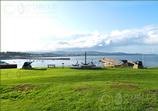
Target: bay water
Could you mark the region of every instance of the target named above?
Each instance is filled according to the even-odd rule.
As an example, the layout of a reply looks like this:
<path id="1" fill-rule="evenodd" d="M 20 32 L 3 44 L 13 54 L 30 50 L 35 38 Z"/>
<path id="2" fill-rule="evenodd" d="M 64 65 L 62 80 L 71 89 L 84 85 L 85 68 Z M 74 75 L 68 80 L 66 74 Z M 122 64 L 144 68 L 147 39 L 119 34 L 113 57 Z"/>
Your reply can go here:
<path id="1" fill-rule="evenodd" d="M 158 55 L 110 55 L 106 56 L 87 56 L 87 63 L 90 62 L 92 62 L 98 66 L 100 66 L 103 64 L 99 62 L 99 59 L 106 57 L 107 58 L 112 58 L 118 60 L 125 60 L 138 61 L 142 61 L 144 66 L 147 67 L 158 67 Z M 61 66 L 64 64 L 64 66 L 68 66 L 66 67 L 72 66 L 72 64 L 76 64 L 78 60 L 78 63 L 84 63 L 84 61 L 85 57 L 83 56 L 67 56 L 69 57 L 65 57 L 66 58 L 70 58 L 70 60 L 42 60 L 20 59 L 3 60 L 1 60 L 11 64 L 17 64 L 19 69 L 20 68 L 21 68 L 24 63 L 24 62 L 29 61 L 35 61 L 32 64 L 33 67 L 47 67 L 48 64 L 55 64 L 55 65 L 60 67 Z M 51 57 L 54 58 L 56 57 Z M 65 58 L 63 57 L 61 57 L 63 58 Z"/>

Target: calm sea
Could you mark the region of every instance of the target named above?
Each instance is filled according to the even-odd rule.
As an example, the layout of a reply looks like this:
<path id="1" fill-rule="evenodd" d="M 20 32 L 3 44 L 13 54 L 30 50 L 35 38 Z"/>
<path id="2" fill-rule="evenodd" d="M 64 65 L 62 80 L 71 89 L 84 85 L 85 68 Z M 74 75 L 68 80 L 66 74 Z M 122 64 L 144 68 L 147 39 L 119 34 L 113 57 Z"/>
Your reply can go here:
<path id="1" fill-rule="evenodd" d="M 127 59 L 127 60 L 138 61 L 136 60 L 142 61 L 144 66 L 149 67 L 158 67 L 158 55 L 113 55 L 109 56 L 87 56 L 87 62 L 89 62 L 93 61 L 97 66 L 101 66 L 103 64 L 99 62 L 99 58 L 100 59 L 104 57 L 116 59 L 122 60 Z M 84 56 L 71 56 L 73 57 L 66 57 L 71 59 L 69 60 L 34 60 L 34 62 L 32 64 L 33 67 L 47 67 L 48 64 L 55 64 L 57 66 L 62 66 L 62 63 L 64 63 L 64 66 L 71 66 L 71 65 L 76 63 L 78 61 L 79 65 L 82 62 L 84 62 Z M 29 61 L 31 60 L 23 59 L 13 59 L 11 60 L 2 60 L 9 63 L 13 63 L 18 65 L 18 68 L 21 68 L 24 62 Z"/>

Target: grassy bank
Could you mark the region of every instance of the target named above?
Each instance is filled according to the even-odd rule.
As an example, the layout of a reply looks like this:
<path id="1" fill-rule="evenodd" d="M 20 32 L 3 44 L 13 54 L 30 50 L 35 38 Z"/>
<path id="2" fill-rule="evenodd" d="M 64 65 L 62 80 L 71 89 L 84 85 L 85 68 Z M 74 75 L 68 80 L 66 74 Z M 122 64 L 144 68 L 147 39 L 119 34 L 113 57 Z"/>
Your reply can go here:
<path id="1" fill-rule="evenodd" d="M 66 68 L 63 69 L 59 68 L 43 70 L 31 70 L 13 69 L 1 70 L 1 105 L 1 111 L 158 111 L 158 68 L 152 69 L 136 69 L 138 70 L 130 69 L 111 69 L 89 70 L 78 70 Z"/>

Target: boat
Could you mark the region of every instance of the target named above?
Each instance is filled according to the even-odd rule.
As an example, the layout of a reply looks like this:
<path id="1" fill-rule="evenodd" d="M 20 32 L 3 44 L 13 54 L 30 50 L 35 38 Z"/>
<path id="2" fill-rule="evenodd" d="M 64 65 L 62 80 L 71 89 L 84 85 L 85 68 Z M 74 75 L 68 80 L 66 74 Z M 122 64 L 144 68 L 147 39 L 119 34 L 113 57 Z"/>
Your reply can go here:
<path id="1" fill-rule="evenodd" d="M 93 62 L 87 63 L 87 53 L 85 51 L 85 58 L 84 63 L 79 64 L 77 60 L 77 63 L 76 64 L 72 64 L 72 67 L 70 68 L 77 69 L 95 69 L 100 68 L 96 66 Z"/>

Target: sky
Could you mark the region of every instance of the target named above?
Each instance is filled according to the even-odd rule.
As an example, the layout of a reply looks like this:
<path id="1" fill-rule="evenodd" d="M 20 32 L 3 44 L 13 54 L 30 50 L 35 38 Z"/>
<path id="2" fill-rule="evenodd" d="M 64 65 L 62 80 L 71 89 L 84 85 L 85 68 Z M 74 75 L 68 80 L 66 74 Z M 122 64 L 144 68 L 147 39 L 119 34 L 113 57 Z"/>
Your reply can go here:
<path id="1" fill-rule="evenodd" d="M 158 1 L 1 1 L 1 51 L 23 51 L 21 52 L 29 51 L 52 51 L 65 50 L 69 51 L 74 50 L 89 50 L 109 52 L 116 52 L 139 53 L 158 53 Z"/>

